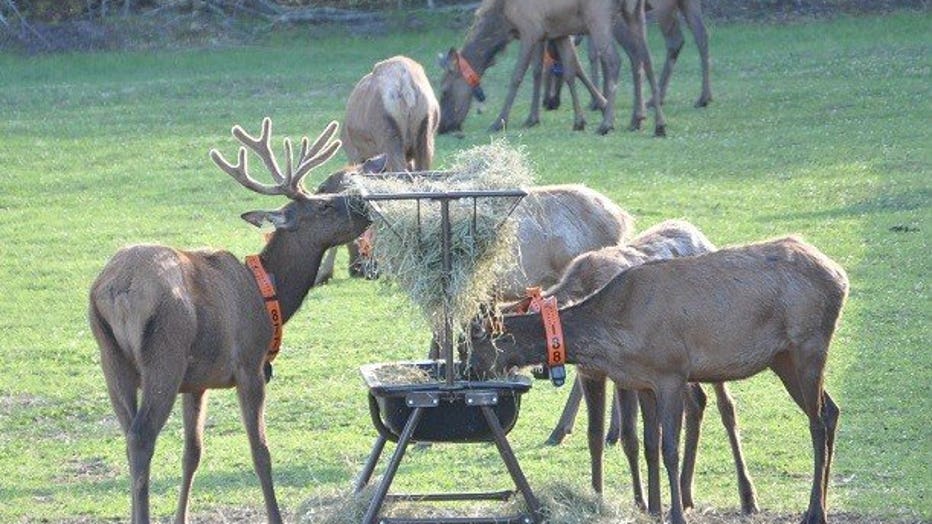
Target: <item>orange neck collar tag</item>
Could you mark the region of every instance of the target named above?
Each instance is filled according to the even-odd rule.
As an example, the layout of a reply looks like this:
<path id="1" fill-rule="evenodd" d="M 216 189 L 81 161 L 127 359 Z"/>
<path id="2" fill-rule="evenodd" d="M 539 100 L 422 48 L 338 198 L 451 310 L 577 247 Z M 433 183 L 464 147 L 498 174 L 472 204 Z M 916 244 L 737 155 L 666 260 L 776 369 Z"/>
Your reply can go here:
<path id="1" fill-rule="evenodd" d="M 475 88 L 480 84 L 481 80 L 480 76 L 462 55 L 463 54 L 456 52 L 457 62 L 460 72 L 470 87 Z"/>
<path id="2" fill-rule="evenodd" d="M 270 363 L 275 359 L 280 349 L 283 333 L 283 318 L 279 301 L 278 300 L 275 288 L 270 275 L 266 272 L 258 255 L 247 255 L 245 259 L 246 266 L 250 269 L 255 279 L 264 300 L 266 308 L 273 327 L 273 335 L 269 345 L 266 358 L 266 362 Z"/>
<path id="3" fill-rule="evenodd" d="M 529 308 L 529 312 L 540 312 L 544 326 L 547 348 L 547 365 L 552 383 L 557 387 L 562 386 L 565 381 L 566 375 L 565 371 L 566 353 L 564 338 L 556 297 L 551 296 L 542 298 L 540 288 L 527 288 L 528 295 L 531 300 Z"/>

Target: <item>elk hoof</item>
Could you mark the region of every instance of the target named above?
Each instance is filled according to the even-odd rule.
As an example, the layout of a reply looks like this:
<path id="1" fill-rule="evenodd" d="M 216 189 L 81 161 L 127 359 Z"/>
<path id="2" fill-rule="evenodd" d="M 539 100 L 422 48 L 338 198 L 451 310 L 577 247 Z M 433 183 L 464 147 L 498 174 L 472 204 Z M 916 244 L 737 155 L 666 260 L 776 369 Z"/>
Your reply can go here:
<path id="1" fill-rule="evenodd" d="M 695 102 L 694 107 L 697 108 L 702 108 L 707 107 L 712 100 L 712 95 L 703 95 Z"/>
<path id="2" fill-rule="evenodd" d="M 666 137 L 666 134 L 665 125 L 657 125 L 655 129 L 655 133 L 654 133 L 656 137 Z"/>
<path id="3" fill-rule="evenodd" d="M 614 130 L 614 125 L 604 123 L 599 126 L 597 133 L 600 135 L 605 135 Z"/>
<path id="4" fill-rule="evenodd" d="M 629 131 L 640 131 L 644 117 L 632 117 L 630 124 L 628 128 Z"/>
<path id="5" fill-rule="evenodd" d="M 545 442 L 545 445 L 550 446 L 557 446 L 561 444 L 565 438 L 567 433 L 565 431 L 556 429 Z"/>
<path id="6" fill-rule="evenodd" d="M 594 99 L 589 102 L 588 109 L 591 111 L 601 111 L 604 109 L 605 105 Z"/>
<path id="7" fill-rule="evenodd" d="M 499 119 L 491 124 L 488 129 L 489 132 L 499 132 L 503 129 L 505 124 L 503 119 Z"/>
<path id="8" fill-rule="evenodd" d="M 560 99 L 555 97 L 545 98 L 543 105 L 546 110 L 555 110 L 559 108 L 560 104 Z"/>
<path id="9" fill-rule="evenodd" d="M 575 122 L 574 121 L 573 130 L 576 131 L 580 131 L 584 130 L 586 125 L 586 121 L 584 120 L 580 120 Z"/>
<path id="10" fill-rule="evenodd" d="M 530 128 L 535 126 L 539 124 L 540 122 L 539 118 L 530 118 L 530 117 L 524 122 L 523 126 L 526 128 Z"/>
<path id="11" fill-rule="evenodd" d="M 752 515 L 761 512 L 756 504 L 753 500 L 749 502 L 742 503 L 742 515 Z"/>

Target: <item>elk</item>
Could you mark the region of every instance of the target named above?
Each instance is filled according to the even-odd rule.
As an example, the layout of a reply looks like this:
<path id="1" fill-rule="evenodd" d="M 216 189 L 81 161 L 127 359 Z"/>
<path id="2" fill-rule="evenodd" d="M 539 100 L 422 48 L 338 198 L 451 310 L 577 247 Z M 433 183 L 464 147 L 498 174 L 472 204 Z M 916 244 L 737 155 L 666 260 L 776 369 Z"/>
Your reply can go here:
<path id="1" fill-rule="evenodd" d="M 680 52 L 684 44 L 684 39 L 680 26 L 679 14 L 682 15 L 692 33 L 699 52 L 701 69 L 701 93 L 694 106 L 698 108 L 707 106 L 712 100 L 710 80 L 710 66 L 708 36 L 701 9 L 701 0 L 649 0 L 646 15 L 648 20 L 656 20 L 664 37 L 666 48 L 666 58 L 659 82 L 659 92 L 655 92 L 647 105 L 654 106 L 659 96 L 660 104 L 664 102 L 672 72 Z M 639 55 L 637 49 L 632 46 L 634 39 L 627 35 L 627 27 L 620 23 L 615 26 L 615 38 L 621 43 L 632 62 L 632 67 L 636 67 L 635 62 Z M 597 51 L 590 40 L 588 48 L 588 56 L 592 81 L 597 83 L 599 78 L 599 60 Z M 594 99 L 590 105 L 590 109 L 598 109 L 598 101 Z M 634 81 L 640 81 L 636 76 Z"/>
<path id="2" fill-rule="evenodd" d="M 371 72 L 362 77 L 349 95 L 341 138 L 344 149 L 351 163 L 357 164 L 383 153 L 387 158 L 386 169 L 390 171 L 421 170 L 430 169 L 434 153 L 434 141 L 440 118 L 440 109 L 432 88 L 422 66 L 406 56 L 395 56 L 375 64 Z"/>
<path id="3" fill-rule="evenodd" d="M 683 220 L 667 220 L 646 230 L 627 243 L 607 247 L 579 255 L 568 265 L 559 282 L 543 292 L 543 296 L 553 296 L 562 304 L 579 301 L 601 287 L 623 270 L 651 261 L 698 255 L 714 251 L 715 247 L 697 227 Z M 638 392 L 618 388 L 612 407 L 609 432 L 606 442 L 618 441 L 619 436 L 632 473 L 632 485 L 636 505 L 653 513 L 659 513 L 659 485 L 649 485 L 649 506 L 644 504 L 638 465 L 638 442 L 636 434 Z M 738 434 L 734 403 L 725 384 L 717 382 L 714 387 L 722 420 L 729 438 L 737 471 L 739 492 L 743 514 L 757 512 L 756 496 L 745 464 Z M 690 383 L 685 402 L 686 437 L 683 470 L 680 480 L 684 508 L 693 507 L 692 482 L 701 422 L 706 400 L 705 394 L 697 383 Z M 559 421 L 546 442 L 558 446 L 572 429 L 582 396 L 582 381 L 577 377 Z M 647 464 L 651 470 L 650 479 L 659 479 L 659 458 L 656 448 L 648 448 Z M 501 306 L 502 313 L 511 313 L 527 309 L 528 299 Z M 592 451 L 594 456 L 602 456 L 602 450 L 598 448 Z M 601 479 L 593 479 L 593 485 L 601 485 Z M 601 439 L 595 445 L 602 447 Z"/>
<path id="4" fill-rule="evenodd" d="M 599 52 L 599 58 L 605 72 L 605 88 L 602 93 L 606 99 L 603 120 L 598 129 L 599 134 L 606 134 L 614 128 L 614 106 L 620 62 L 617 50 L 614 46 L 612 21 L 619 16 L 630 29 L 629 34 L 636 35 L 639 60 L 655 93 L 657 88 L 651 65 L 644 28 L 644 0 L 547 0 L 543 2 L 532 0 L 484 0 L 476 12 L 474 23 L 461 50 L 449 49 L 441 89 L 441 112 L 440 133 L 459 131 L 469 111 L 472 97 L 479 86 L 481 76 L 493 63 L 495 57 L 516 35 L 521 43 L 521 49 L 501 112 L 489 129 L 497 132 L 505 126 L 519 86 L 532 60 L 540 62 L 544 39 L 566 37 L 578 34 L 588 34 Z M 635 86 L 635 100 L 630 129 L 639 129 L 646 111 L 638 82 Z M 665 120 L 658 104 L 655 110 L 655 135 L 665 135 Z M 539 76 L 535 76 L 532 100 L 539 100 Z"/>
<path id="5" fill-rule="evenodd" d="M 376 63 L 371 71 L 360 79 L 349 96 L 341 136 L 344 150 L 351 164 L 359 164 L 379 157 L 384 164 L 381 169 L 390 171 L 429 170 L 433 159 L 435 138 L 440 118 L 440 109 L 432 88 L 422 66 L 408 57 L 399 55 Z M 317 279 L 318 284 L 332 279 L 336 249 L 327 251 Z M 364 276 L 358 265 L 359 252 L 354 242 L 347 244 L 350 259 L 349 272 L 351 276 Z"/>
<path id="6" fill-rule="evenodd" d="M 679 441 L 687 382 L 722 382 L 750 377 L 769 367 L 776 373 L 793 399 L 808 417 L 814 456 L 814 468 L 809 505 L 802 522 L 806 524 L 826 523 L 826 496 L 839 409 L 823 386 L 828 349 L 849 288 L 844 269 L 812 246 L 793 236 L 698 255 L 646 263 L 623 271 L 583 300 L 558 310 L 566 345 L 565 363 L 577 365 L 588 407 L 590 449 L 602 449 L 593 443 L 603 438 L 605 378 L 610 378 L 619 387 L 644 393 L 645 445 L 660 447 L 671 493 L 670 522 L 685 524 L 679 479 Z M 473 337 L 470 365 L 474 370 L 495 372 L 547 363 L 551 341 L 544 337 L 541 313 L 503 316 L 504 335 L 493 338 L 483 333 Z M 591 456 L 593 468 L 600 468 L 601 457 Z"/>
<path id="7" fill-rule="evenodd" d="M 227 250 L 179 250 L 163 245 L 135 245 L 122 248 L 111 258 L 90 288 L 89 321 L 99 349 L 110 400 L 126 438 L 132 488 L 132 521 L 137 524 L 149 522 L 149 467 L 157 437 L 172 409 L 176 395 L 182 394 L 185 441 L 182 482 L 175 521 L 187 522 L 190 489 L 200 460 L 208 389 L 235 387 L 250 445 L 255 470 L 261 484 L 269 523 L 282 522 L 273 487 L 270 455 L 266 440 L 264 414 L 265 386 L 277 348 L 272 339 L 280 339 L 279 327 L 296 313 L 312 285 L 325 249 L 353 240 L 367 228 L 370 222 L 341 195 L 308 195 L 301 179 L 336 153 L 341 142 L 332 139 L 338 124 L 333 121 L 311 146 L 305 136 L 297 162 L 292 157 L 291 141 L 285 140 L 286 168 L 283 172 L 270 148 L 271 120 L 265 118 L 258 139 L 236 125 L 231 132 L 242 144 L 236 165 L 227 162 L 216 149 L 209 154 L 218 167 L 248 189 L 264 195 L 284 195 L 292 201 L 275 211 L 249 211 L 241 217 L 256 227 L 268 221 L 276 227 L 255 262 L 275 277 L 261 285 L 250 269 Z M 247 147 L 260 157 L 276 183 L 263 185 L 248 174 Z M 277 297 L 278 311 L 273 305 L 268 290 Z"/>

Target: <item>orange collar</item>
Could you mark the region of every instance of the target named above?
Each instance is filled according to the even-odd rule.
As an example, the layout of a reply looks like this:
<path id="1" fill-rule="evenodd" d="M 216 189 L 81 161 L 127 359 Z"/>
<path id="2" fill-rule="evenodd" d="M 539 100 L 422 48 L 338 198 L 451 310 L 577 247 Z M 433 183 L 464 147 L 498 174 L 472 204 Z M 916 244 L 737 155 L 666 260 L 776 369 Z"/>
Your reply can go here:
<path id="1" fill-rule="evenodd" d="M 539 287 L 527 288 L 527 294 L 530 299 L 529 312 L 540 312 L 544 325 L 547 348 L 547 365 L 552 383 L 558 387 L 563 385 L 566 376 L 564 365 L 566 361 L 566 350 L 556 297 L 552 296 L 543 298 Z"/>
<path id="2" fill-rule="evenodd" d="M 480 84 L 481 80 L 480 76 L 463 56 L 460 52 L 456 52 L 457 62 L 460 72 L 470 87 L 475 88 Z"/>
<path id="3" fill-rule="evenodd" d="M 283 319 L 279 302 L 277 298 L 276 291 L 270 275 L 266 272 L 258 255 L 247 255 L 245 259 L 246 266 L 251 270 L 264 300 L 273 328 L 273 335 L 268 348 L 265 362 L 270 363 L 274 360 L 278 353 L 281 345 L 283 332 Z"/>

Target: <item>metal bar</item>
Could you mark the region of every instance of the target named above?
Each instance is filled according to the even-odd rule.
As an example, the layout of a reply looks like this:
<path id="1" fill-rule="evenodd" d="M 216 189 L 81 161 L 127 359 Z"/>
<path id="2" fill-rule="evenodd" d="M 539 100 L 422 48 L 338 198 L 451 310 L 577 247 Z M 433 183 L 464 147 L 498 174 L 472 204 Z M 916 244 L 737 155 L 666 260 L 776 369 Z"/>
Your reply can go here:
<path id="1" fill-rule="evenodd" d="M 386 500 L 395 501 L 413 501 L 417 502 L 424 501 L 456 501 L 479 500 L 486 500 L 507 501 L 516 494 L 516 490 L 504 490 L 493 492 L 448 493 L 420 494 L 390 494 L 386 495 Z"/>
<path id="2" fill-rule="evenodd" d="M 446 385 L 452 387 L 454 383 L 453 355 L 452 324 L 449 308 L 449 288 L 452 270 L 451 247 L 451 230 L 449 200 L 441 200 L 441 237 L 443 258 L 442 263 L 442 276 L 441 280 L 444 294 L 443 308 L 444 320 L 444 328 L 442 346 L 446 362 Z"/>
<path id="3" fill-rule="evenodd" d="M 514 190 L 467 190 L 439 192 L 428 191 L 414 192 L 384 193 L 385 194 L 364 193 L 359 196 L 363 199 L 369 201 L 394 200 L 422 199 L 437 200 L 447 200 L 477 197 L 523 197 L 527 195 L 526 191 L 516 189 Z"/>
<path id="4" fill-rule="evenodd" d="M 424 409 L 419 407 L 412 411 L 398 440 L 394 451 L 381 481 L 378 485 L 363 520 L 363 524 L 376 524 L 379 511 L 381 507 L 403 457 L 407 446 L 419 422 Z"/>
<path id="5" fill-rule="evenodd" d="M 380 434 L 374 443 L 373 448 L 365 464 L 363 469 L 356 478 L 353 489 L 354 493 L 359 493 L 369 482 L 383 450 L 387 440 L 384 436 Z"/>
<path id="6" fill-rule="evenodd" d="M 530 524 L 534 522 L 530 516 L 522 514 L 518 515 L 495 517 L 444 517 L 422 518 L 384 518 L 380 519 L 379 524 Z"/>
<path id="7" fill-rule="evenodd" d="M 480 407 L 495 438 L 495 442 L 502 458 L 517 487 L 521 492 L 530 510 L 534 523 L 544 522 L 540 504 L 530 487 L 507 440 L 506 435 L 492 407 L 484 405 Z"/>

